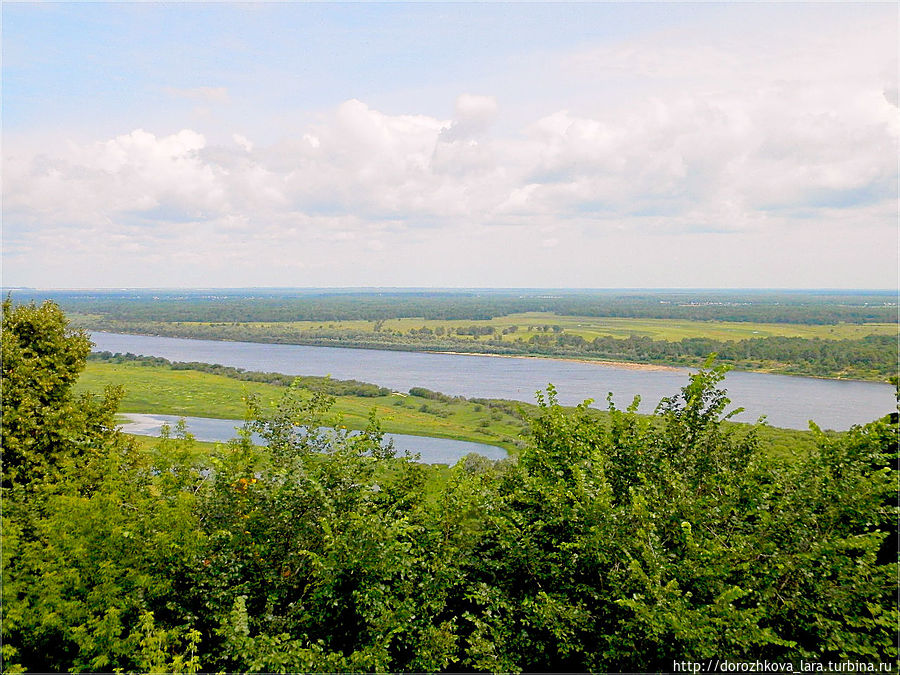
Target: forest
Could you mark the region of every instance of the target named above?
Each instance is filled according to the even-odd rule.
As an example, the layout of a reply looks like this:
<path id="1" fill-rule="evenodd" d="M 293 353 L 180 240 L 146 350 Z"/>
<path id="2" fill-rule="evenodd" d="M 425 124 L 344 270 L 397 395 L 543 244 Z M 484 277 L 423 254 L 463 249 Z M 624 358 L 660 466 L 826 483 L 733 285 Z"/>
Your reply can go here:
<path id="1" fill-rule="evenodd" d="M 732 411 L 721 384 L 725 367 L 706 364 L 648 418 L 627 407 L 600 418 L 585 407 L 562 408 L 551 386 L 531 410 L 518 456 L 496 463 L 472 454 L 451 468 L 438 488 L 426 489 L 427 467 L 385 445 L 380 422 L 374 415 L 362 435 L 332 426 L 333 393 L 298 381 L 285 388 L 276 406 L 247 395 L 244 433 L 203 453 L 181 426 L 147 446 L 115 430 L 115 415 L 124 392 L 119 388 L 74 394 L 91 345 L 56 304 L 3 303 L 2 361 L 3 511 L 3 671 L 144 672 L 667 672 L 677 660 L 716 660 L 897 665 L 897 414 L 837 434 L 816 433 L 815 446 L 784 455 L 771 453 L 755 426 L 727 424 Z M 249 432 L 262 434 L 264 445 L 251 444 Z"/>
<path id="2" fill-rule="evenodd" d="M 161 321 L 254 322 L 376 320 L 409 317 L 446 320 L 481 320 L 527 312 L 548 312 L 562 316 L 625 317 L 811 324 L 897 322 L 897 304 L 895 291 L 784 291 L 712 290 L 656 291 L 529 289 L 423 290 L 401 289 L 209 289 L 101 291 L 39 291 L 19 288 L 11 293 L 16 301 L 51 299 L 71 314 L 97 315 L 120 321 Z"/>

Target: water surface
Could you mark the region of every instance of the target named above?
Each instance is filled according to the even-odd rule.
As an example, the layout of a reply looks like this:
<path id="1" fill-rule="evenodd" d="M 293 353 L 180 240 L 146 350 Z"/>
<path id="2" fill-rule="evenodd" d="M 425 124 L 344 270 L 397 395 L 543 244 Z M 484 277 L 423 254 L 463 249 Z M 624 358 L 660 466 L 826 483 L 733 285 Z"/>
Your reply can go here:
<path id="1" fill-rule="evenodd" d="M 596 407 L 605 408 L 607 392 L 613 392 L 616 405 L 626 407 L 637 394 L 642 398 L 640 412 L 651 413 L 662 397 L 675 395 L 687 382 L 690 370 L 639 370 L 598 363 L 539 358 L 504 358 L 500 357 L 201 340 L 93 332 L 95 350 L 157 356 L 174 361 L 196 361 L 292 375 L 329 375 L 337 379 L 357 379 L 405 392 L 415 386 L 467 397 L 501 398 L 533 402 L 536 393 L 552 383 L 558 391 L 560 402 L 568 405 L 594 398 Z M 869 422 L 895 409 L 893 387 L 883 383 L 831 380 L 745 372 L 729 372 L 724 383 L 734 407 L 740 406 L 746 409 L 736 420 L 751 422 L 764 415 L 772 426 L 805 429 L 811 419 L 824 429 L 847 430 L 851 425 Z"/>
<path id="2" fill-rule="evenodd" d="M 454 464 L 460 459 L 471 453 L 476 453 L 493 460 L 507 458 L 507 452 L 502 448 L 479 443 L 439 438 L 387 433 L 383 435 L 385 441 L 392 441 L 397 454 L 402 456 L 406 451 L 419 454 L 421 462 L 431 464 Z M 151 414 L 126 413 L 121 416 L 129 421 L 121 426 L 122 431 L 130 434 L 152 436 L 159 436 L 162 425 L 167 424 L 173 428 L 180 419 L 184 419 L 188 430 L 198 441 L 217 442 L 225 442 L 237 436 L 236 430 L 242 426 L 241 421 L 207 418 Z M 253 434 L 253 441 L 262 445 L 263 441 L 259 435 Z"/>

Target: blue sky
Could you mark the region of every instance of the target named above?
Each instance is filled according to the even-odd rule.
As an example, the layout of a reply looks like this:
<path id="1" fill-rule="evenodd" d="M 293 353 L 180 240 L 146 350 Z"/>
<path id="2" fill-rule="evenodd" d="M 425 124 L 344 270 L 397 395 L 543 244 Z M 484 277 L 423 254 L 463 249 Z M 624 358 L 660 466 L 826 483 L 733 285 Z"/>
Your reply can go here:
<path id="1" fill-rule="evenodd" d="M 502 88 L 511 99 L 523 103 L 533 97 L 530 69 L 543 67 L 543 57 L 665 25 L 675 16 L 691 17 L 697 10 L 693 6 L 673 7 L 661 12 L 653 5 L 363 4 L 149 4 L 103 3 L 55 4 L 7 3 L 3 9 L 6 26 L 4 45 L 5 130 L 10 133 L 39 123 L 48 127 L 58 123 L 59 106 L 65 109 L 71 124 L 92 130 L 98 123 L 117 124 L 127 133 L 135 120 L 151 119 L 178 132 L 186 110 L 175 108 L 169 90 L 227 86 L 235 118 L 264 129 L 266 119 L 293 112 L 303 116 L 355 97 L 384 112 L 402 114 L 412 106 L 418 114 L 448 115 L 459 90 Z M 552 113 L 559 100 L 545 103 Z M 573 94 L 561 87 L 557 97 Z"/>
<path id="2" fill-rule="evenodd" d="M 48 287 L 197 286 L 895 287 L 897 283 L 897 6 L 893 4 L 337 3 L 8 3 L 3 3 L 3 284 Z"/>

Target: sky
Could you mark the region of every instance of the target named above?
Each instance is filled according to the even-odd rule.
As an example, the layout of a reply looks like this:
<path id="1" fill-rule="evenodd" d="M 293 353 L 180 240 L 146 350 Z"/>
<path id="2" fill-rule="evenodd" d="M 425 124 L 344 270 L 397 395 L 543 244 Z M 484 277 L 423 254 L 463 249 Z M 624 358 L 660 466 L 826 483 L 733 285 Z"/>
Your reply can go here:
<path id="1" fill-rule="evenodd" d="M 898 7 L 897 3 L 547 3 L 5 3 L 2 10 L 2 285 L 46 288 L 312 286 L 626 288 L 896 288 L 898 283 Z"/>

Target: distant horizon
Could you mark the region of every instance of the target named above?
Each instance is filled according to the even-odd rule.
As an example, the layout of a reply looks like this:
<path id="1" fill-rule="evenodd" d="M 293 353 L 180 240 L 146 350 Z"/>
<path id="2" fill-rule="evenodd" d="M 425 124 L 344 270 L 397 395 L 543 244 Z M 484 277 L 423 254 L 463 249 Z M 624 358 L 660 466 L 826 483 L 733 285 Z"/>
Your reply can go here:
<path id="1" fill-rule="evenodd" d="M 753 292 L 844 293 L 862 293 L 891 294 L 900 297 L 900 292 L 895 288 L 834 288 L 822 287 L 818 288 L 760 287 L 615 287 L 560 287 L 544 286 L 532 287 L 420 286 L 154 286 L 54 287 L 0 286 L 2 292 L 21 291 L 215 291 L 250 291 L 257 290 L 280 291 L 327 291 L 331 290 L 348 291 L 470 291 L 527 291 L 531 292 L 550 291 L 595 292 L 724 292 Z"/>

